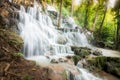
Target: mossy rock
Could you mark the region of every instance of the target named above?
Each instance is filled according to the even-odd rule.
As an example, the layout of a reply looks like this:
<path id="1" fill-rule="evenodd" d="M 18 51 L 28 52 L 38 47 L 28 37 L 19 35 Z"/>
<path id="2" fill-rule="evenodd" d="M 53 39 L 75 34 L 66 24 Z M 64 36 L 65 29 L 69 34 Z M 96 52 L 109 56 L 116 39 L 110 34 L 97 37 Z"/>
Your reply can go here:
<path id="1" fill-rule="evenodd" d="M 77 55 L 75 55 L 74 57 L 73 55 L 73 60 L 75 65 L 77 65 L 78 61 L 81 60 L 81 57 Z"/>
<path id="2" fill-rule="evenodd" d="M 0 48 L 0 53 L 16 53 L 20 52 L 23 45 L 23 41 L 20 37 L 20 36 L 13 32 L 9 30 L 4 29 L 0 29 L 0 45 L 1 43 Z"/>
<path id="3" fill-rule="evenodd" d="M 76 56 L 77 55 L 81 57 L 90 55 L 91 53 L 91 49 L 86 47 L 74 47 L 74 46 L 70 48 L 72 48 L 72 52 L 73 50 Z"/>
<path id="4" fill-rule="evenodd" d="M 97 57 L 93 59 L 88 61 L 89 65 L 89 66 L 93 66 L 98 69 L 103 70 L 114 75 L 118 77 L 120 77 L 120 58 L 118 57 Z"/>

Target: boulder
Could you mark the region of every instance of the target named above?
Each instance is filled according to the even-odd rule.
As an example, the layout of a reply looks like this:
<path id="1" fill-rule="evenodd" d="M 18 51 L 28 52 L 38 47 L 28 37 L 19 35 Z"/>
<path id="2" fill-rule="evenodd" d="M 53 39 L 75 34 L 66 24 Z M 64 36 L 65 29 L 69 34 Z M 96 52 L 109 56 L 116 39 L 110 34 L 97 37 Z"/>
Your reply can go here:
<path id="1" fill-rule="evenodd" d="M 73 50 L 75 54 L 81 57 L 90 55 L 91 53 L 91 49 L 86 47 L 70 47 L 72 48 L 72 52 Z"/>
<path id="2" fill-rule="evenodd" d="M 56 59 L 51 59 L 51 61 L 49 62 L 54 63 L 58 63 L 60 62 Z"/>
<path id="3" fill-rule="evenodd" d="M 92 54 L 96 56 L 101 56 L 102 55 L 102 51 L 97 49 L 95 50 L 94 51 L 93 49 Z"/>
<path id="4" fill-rule="evenodd" d="M 67 42 L 67 38 L 63 36 L 59 36 L 57 40 L 57 43 L 60 44 L 66 44 Z"/>

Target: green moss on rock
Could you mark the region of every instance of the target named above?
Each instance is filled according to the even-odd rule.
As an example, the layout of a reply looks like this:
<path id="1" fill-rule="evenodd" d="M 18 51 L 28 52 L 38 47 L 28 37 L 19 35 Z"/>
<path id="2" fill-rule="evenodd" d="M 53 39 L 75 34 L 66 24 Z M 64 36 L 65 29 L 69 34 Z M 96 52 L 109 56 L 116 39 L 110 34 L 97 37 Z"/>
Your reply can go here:
<path id="1" fill-rule="evenodd" d="M 77 55 L 75 55 L 74 57 L 73 55 L 73 60 L 75 65 L 77 65 L 78 61 L 81 60 L 81 57 Z"/>
<path id="2" fill-rule="evenodd" d="M 103 70 L 114 75 L 118 77 L 120 77 L 120 58 L 118 57 L 97 57 L 93 59 L 88 61 L 89 65 L 90 66 L 91 66 L 98 69 Z"/>
<path id="3" fill-rule="evenodd" d="M 23 41 L 22 40 L 16 33 L 12 32 L 9 30 L 4 29 L 0 29 L 0 45 L 1 43 L 0 48 L 0 53 L 16 53 L 20 52 L 23 45 Z"/>

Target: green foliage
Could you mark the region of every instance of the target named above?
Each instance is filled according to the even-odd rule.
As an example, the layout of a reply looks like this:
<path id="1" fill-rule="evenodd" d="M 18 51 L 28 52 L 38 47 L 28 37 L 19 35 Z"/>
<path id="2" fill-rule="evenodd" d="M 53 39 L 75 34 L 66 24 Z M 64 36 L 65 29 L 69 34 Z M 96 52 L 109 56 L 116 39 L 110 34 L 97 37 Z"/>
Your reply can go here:
<path id="1" fill-rule="evenodd" d="M 115 7 L 113 8 L 109 8 L 107 9 L 107 13 L 104 21 L 103 22 L 103 26 L 102 23 L 102 22 L 105 11 L 107 5 L 109 0 L 81 0 L 81 1 L 80 5 L 76 5 L 74 6 L 73 15 L 74 18 L 76 23 L 79 25 L 86 27 L 88 30 L 93 31 L 95 39 L 96 39 L 103 42 L 108 43 L 106 44 L 112 43 L 116 43 L 116 39 L 115 39 L 117 36 L 116 37 L 117 31 L 115 26 L 118 25 L 114 23 L 119 22 L 120 22 L 120 15 L 116 14 L 115 14 L 120 8 L 120 0 L 116 0 Z M 62 12 L 63 16 L 68 16 L 70 15 L 72 0 L 63 0 Z M 59 11 L 60 3 L 61 0 L 53 0 L 53 1 L 56 6 L 58 11 Z M 46 0 L 46 2 L 51 4 L 52 1 L 50 0 Z M 101 24 L 102 26 L 102 27 L 101 31 L 99 32 L 100 28 Z M 101 33 L 99 35 L 98 32 Z M 118 41 L 120 44 L 120 40 Z M 120 29 L 119 32 L 120 34 Z M 120 36 L 119 34 L 118 37 L 119 36 Z M 118 38 L 120 39 L 119 37 Z"/>
<path id="2" fill-rule="evenodd" d="M 21 53 L 13 53 L 12 56 L 15 57 L 23 57 L 23 54 Z"/>
<path id="3" fill-rule="evenodd" d="M 81 57 L 77 55 L 75 55 L 74 57 L 73 55 L 73 60 L 75 64 L 76 66 L 78 62 L 80 59 L 81 61 Z"/>
<path id="4" fill-rule="evenodd" d="M 69 16 L 69 11 L 64 7 L 63 6 L 62 11 L 63 16 Z"/>
<path id="5" fill-rule="evenodd" d="M 33 80 L 31 76 L 26 76 L 22 79 L 25 80 Z"/>

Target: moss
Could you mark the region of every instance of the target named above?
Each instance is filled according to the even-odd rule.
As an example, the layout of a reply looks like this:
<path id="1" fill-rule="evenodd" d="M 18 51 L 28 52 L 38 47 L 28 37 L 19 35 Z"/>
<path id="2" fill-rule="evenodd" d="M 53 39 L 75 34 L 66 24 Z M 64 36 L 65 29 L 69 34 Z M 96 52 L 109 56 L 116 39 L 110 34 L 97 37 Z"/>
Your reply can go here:
<path id="1" fill-rule="evenodd" d="M 65 69 L 62 74 L 63 78 L 63 80 L 67 80 L 67 75 Z"/>
<path id="2" fill-rule="evenodd" d="M 90 65 L 88 66 L 94 66 L 94 68 L 98 69 L 103 70 L 114 75 L 118 77 L 120 77 L 120 58 L 116 57 L 96 57 L 96 58 L 88 61 L 88 62 Z"/>
<path id="3" fill-rule="evenodd" d="M 74 46 L 70 48 L 72 48 L 72 52 L 73 50 L 76 56 L 77 55 L 81 57 L 90 55 L 91 53 L 91 49 L 90 49 L 86 47 L 74 47 Z"/>
<path id="4" fill-rule="evenodd" d="M 32 76 L 26 76 L 22 79 L 25 80 L 33 80 Z"/>
<path id="5" fill-rule="evenodd" d="M 20 36 L 13 32 L 9 30 L 4 29 L 0 29 L 0 45 L 1 43 L 0 47 L 2 48 L 0 51 L 3 53 L 18 53 L 21 49 L 23 45 L 23 41 L 20 37 Z"/>
<path id="6" fill-rule="evenodd" d="M 13 53 L 12 56 L 15 57 L 23 57 L 23 54 L 21 53 Z"/>
<path id="7" fill-rule="evenodd" d="M 81 57 L 77 55 L 75 55 L 74 57 L 73 55 L 73 60 L 75 64 L 76 66 L 78 62 L 80 59 L 81 61 Z"/>

